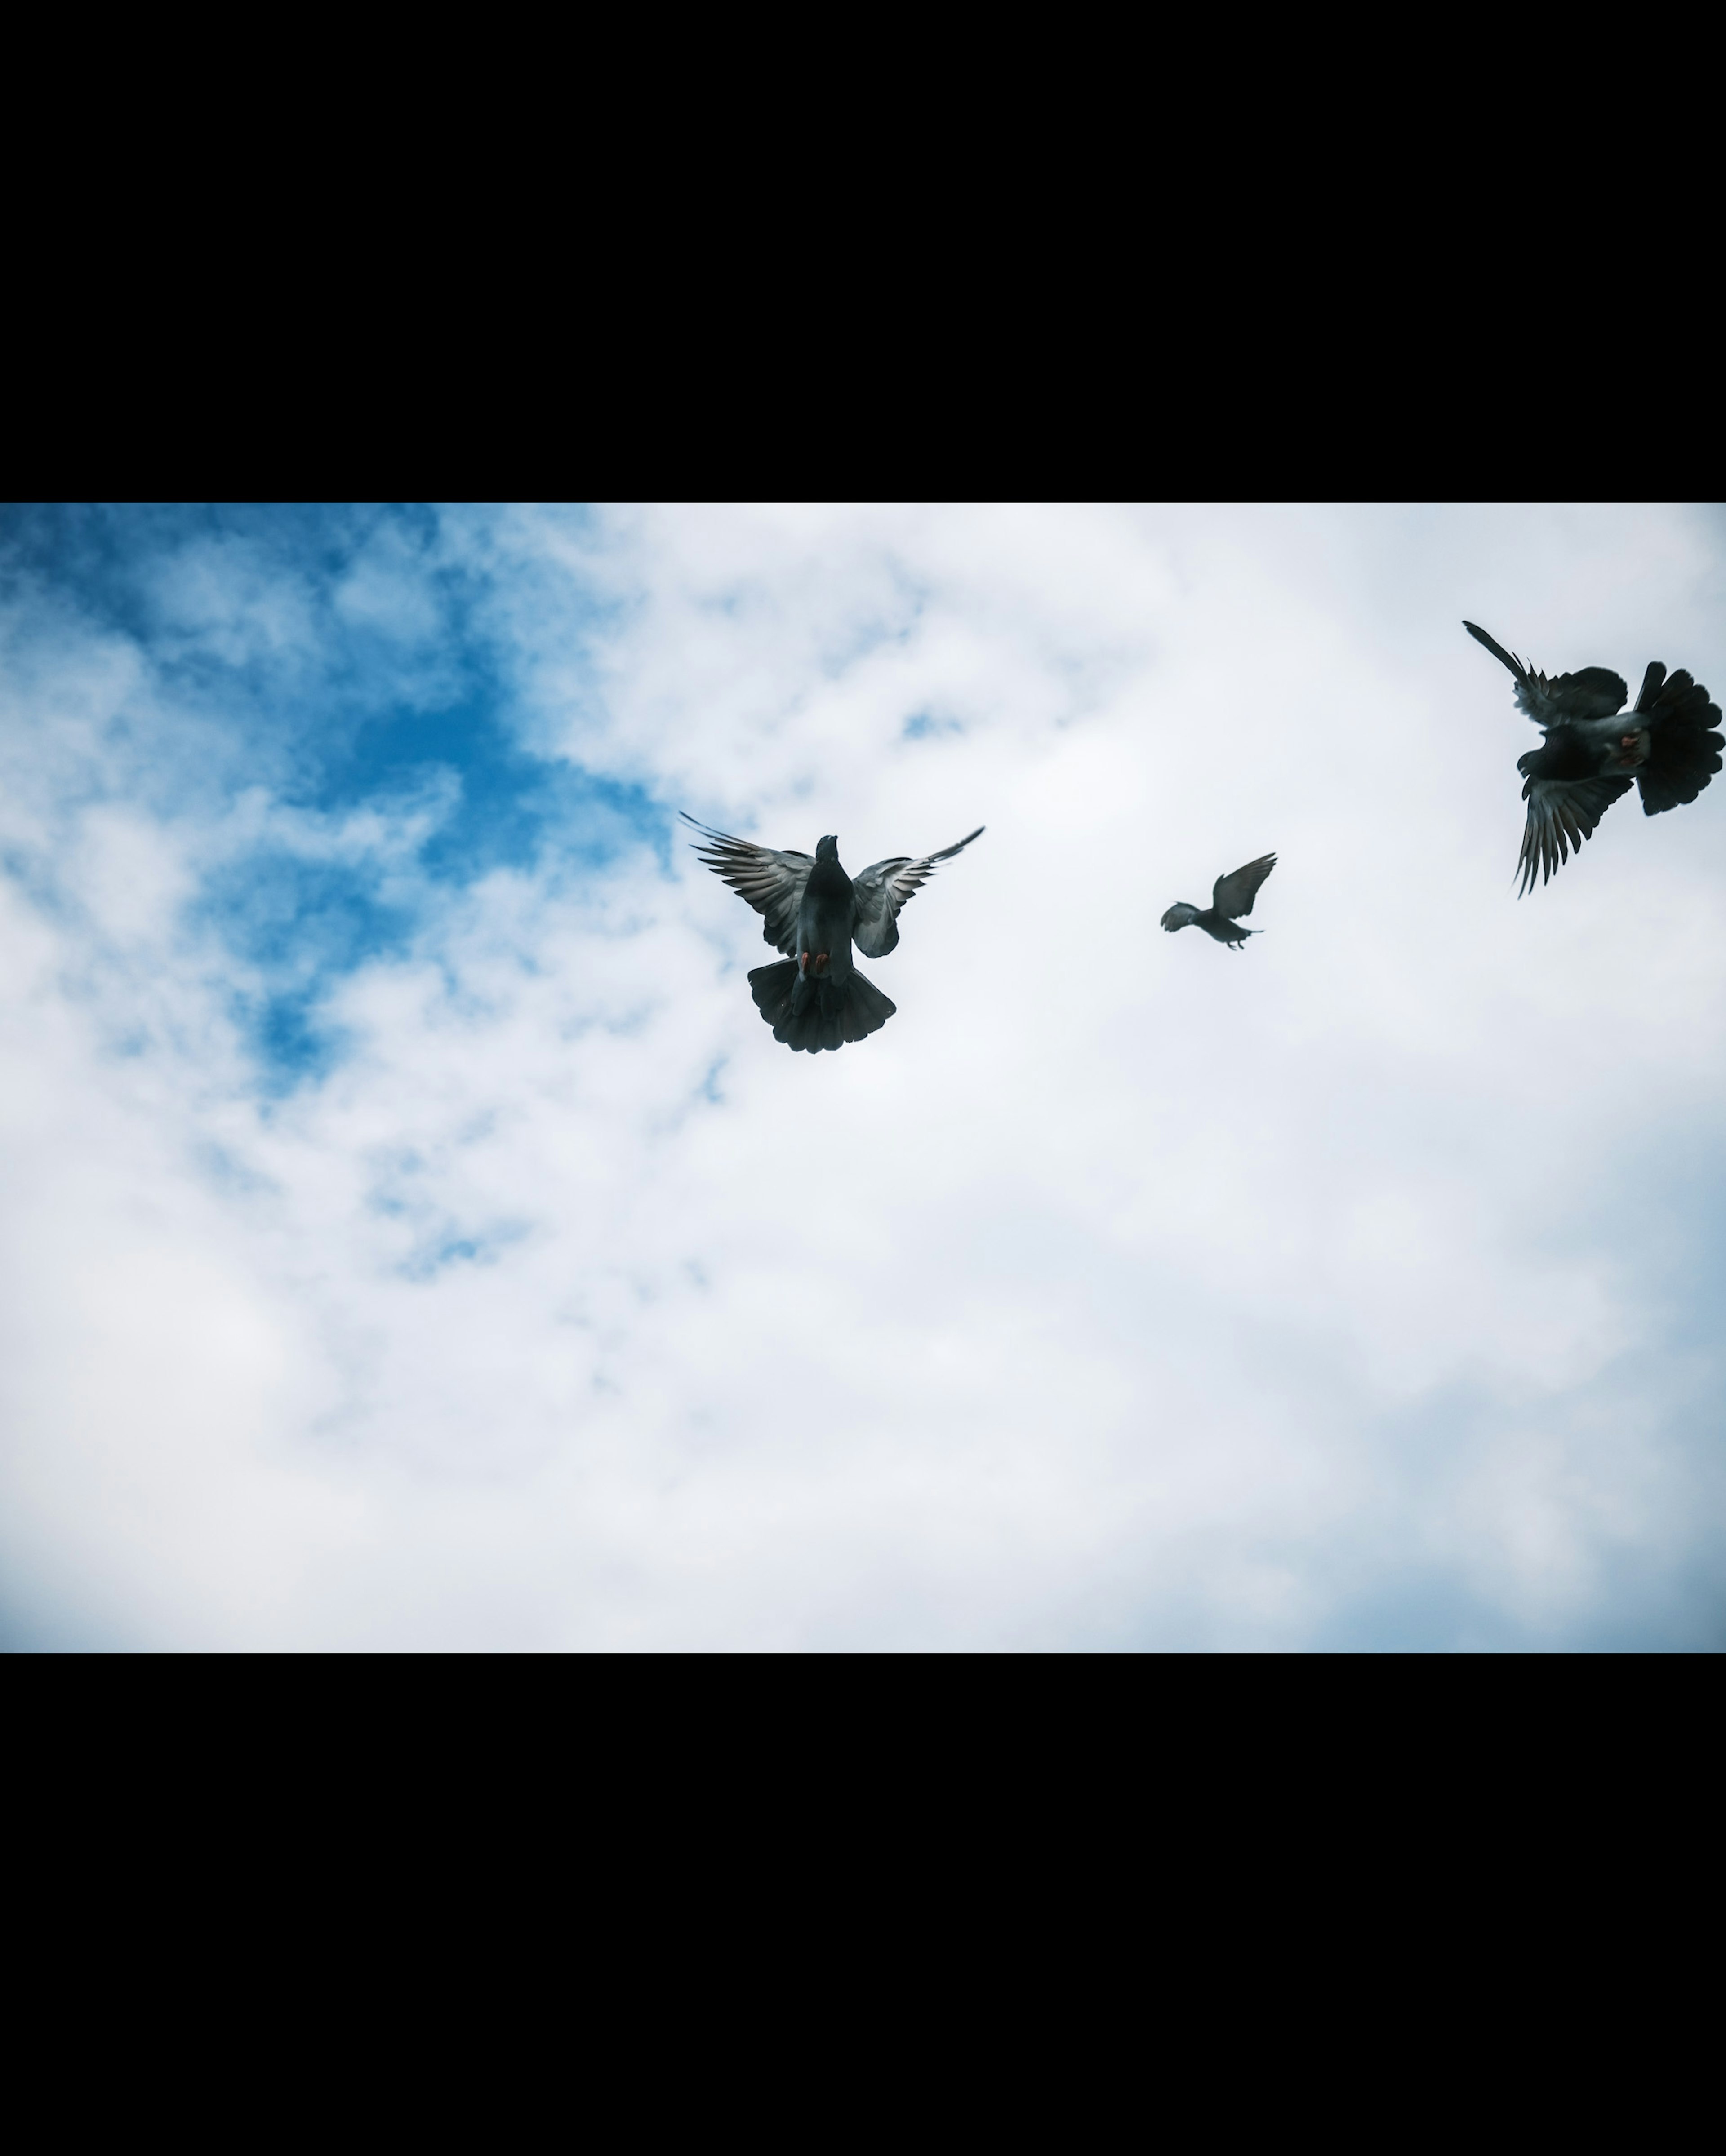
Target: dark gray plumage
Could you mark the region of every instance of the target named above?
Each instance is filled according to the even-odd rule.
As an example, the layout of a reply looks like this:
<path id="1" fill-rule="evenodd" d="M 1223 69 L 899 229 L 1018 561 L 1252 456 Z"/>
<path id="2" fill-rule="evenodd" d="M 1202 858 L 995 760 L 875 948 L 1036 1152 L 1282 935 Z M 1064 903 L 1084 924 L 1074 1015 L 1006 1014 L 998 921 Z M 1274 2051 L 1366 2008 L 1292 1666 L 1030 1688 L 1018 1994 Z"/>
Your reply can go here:
<path id="1" fill-rule="evenodd" d="M 789 956 L 785 963 L 755 969 L 747 976 L 754 1001 L 778 1040 L 794 1050 L 814 1053 L 865 1038 L 884 1025 L 897 1008 L 854 966 L 851 945 L 874 959 L 888 955 L 898 943 L 897 914 L 943 860 L 952 858 L 981 834 L 984 826 L 944 850 L 923 857 L 895 857 L 878 861 L 851 880 L 839 862 L 836 837 L 820 838 L 815 856 L 769 849 L 712 830 L 680 812 L 702 838 L 697 855 L 764 917 L 763 940 Z"/>
<path id="2" fill-rule="evenodd" d="M 1235 916 L 1250 916 L 1257 891 L 1276 864 L 1277 855 L 1272 852 L 1215 880 L 1211 907 L 1204 911 L 1184 901 L 1175 903 L 1162 916 L 1161 927 L 1171 934 L 1189 925 L 1198 926 L 1215 940 L 1239 951 L 1248 936 L 1263 932 L 1241 929 Z"/>
<path id="3" fill-rule="evenodd" d="M 1543 747 L 1518 758 L 1528 812 L 1518 866 L 1521 896 L 1532 887 L 1538 870 L 1543 884 L 1595 829 L 1610 805 L 1636 783 L 1647 816 L 1693 801 L 1722 766 L 1721 711 L 1682 669 L 1669 676 L 1662 662 L 1650 662 L 1634 711 L 1620 716 L 1628 692 L 1626 681 L 1610 670 L 1594 666 L 1550 680 L 1532 670 L 1477 625 L 1464 621 L 1465 629 L 1513 672 L 1515 702 L 1544 732 Z"/>

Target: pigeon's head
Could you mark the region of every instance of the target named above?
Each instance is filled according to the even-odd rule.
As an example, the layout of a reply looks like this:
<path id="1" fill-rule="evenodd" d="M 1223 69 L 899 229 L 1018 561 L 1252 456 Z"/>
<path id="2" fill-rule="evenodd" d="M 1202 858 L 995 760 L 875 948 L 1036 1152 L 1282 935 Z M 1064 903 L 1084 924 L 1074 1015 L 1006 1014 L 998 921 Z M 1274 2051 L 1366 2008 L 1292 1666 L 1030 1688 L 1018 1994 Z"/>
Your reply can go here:
<path id="1" fill-rule="evenodd" d="M 1200 910 L 1183 901 L 1173 906 L 1162 916 L 1161 926 L 1166 932 L 1173 932 L 1189 925 L 1197 918 Z"/>
<path id="2" fill-rule="evenodd" d="M 838 842 L 835 835 L 825 835 L 818 839 L 816 856 L 817 861 L 831 861 L 836 863 L 838 860 Z"/>

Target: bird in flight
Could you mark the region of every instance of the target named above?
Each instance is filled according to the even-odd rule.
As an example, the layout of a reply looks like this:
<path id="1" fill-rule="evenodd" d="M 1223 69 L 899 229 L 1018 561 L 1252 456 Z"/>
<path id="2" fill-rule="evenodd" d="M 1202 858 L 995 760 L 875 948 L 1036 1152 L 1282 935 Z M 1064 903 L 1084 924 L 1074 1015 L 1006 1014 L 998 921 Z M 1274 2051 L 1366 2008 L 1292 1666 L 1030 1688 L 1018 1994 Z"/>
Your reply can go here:
<path id="1" fill-rule="evenodd" d="M 1162 916 L 1161 927 L 1171 934 L 1189 925 L 1198 926 L 1216 941 L 1239 950 L 1248 936 L 1263 932 L 1242 929 L 1236 916 L 1250 916 L 1256 893 L 1275 865 L 1277 856 L 1272 852 L 1215 880 L 1211 907 L 1204 911 L 1184 901 L 1173 905 Z"/>
<path id="2" fill-rule="evenodd" d="M 1514 702 L 1544 730 L 1543 745 L 1518 759 L 1528 810 L 1518 867 L 1523 896 L 1539 873 L 1543 884 L 1595 829 L 1610 805 L 1636 783 L 1647 816 L 1693 801 L 1722 766 L 1721 711 L 1686 670 L 1668 675 L 1662 661 L 1649 662 L 1634 711 L 1623 712 L 1628 689 L 1623 678 L 1606 668 L 1590 667 L 1552 679 L 1532 670 L 1475 624 L 1465 621 L 1464 629 L 1508 669 L 1516 679 Z"/>
<path id="3" fill-rule="evenodd" d="M 942 861 L 953 857 L 980 835 L 984 826 L 945 850 L 925 857 L 895 857 L 876 862 L 852 880 L 840 865 L 836 836 L 819 839 L 815 856 L 761 846 L 711 829 L 679 812 L 702 837 L 696 849 L 698 857 L 764 917 L 763 940 L 787 955 L 785 962 L 754 969 L 747 976 L 754 1001 L 778 1040 L 795 1050 L 838 1050 L 845 1042 L 860 1040 L 885 1024 L 897 1009 L 853 963 L 852 944 L 871 959 L 888 955 L 898 942 L 897 914 Z"/>

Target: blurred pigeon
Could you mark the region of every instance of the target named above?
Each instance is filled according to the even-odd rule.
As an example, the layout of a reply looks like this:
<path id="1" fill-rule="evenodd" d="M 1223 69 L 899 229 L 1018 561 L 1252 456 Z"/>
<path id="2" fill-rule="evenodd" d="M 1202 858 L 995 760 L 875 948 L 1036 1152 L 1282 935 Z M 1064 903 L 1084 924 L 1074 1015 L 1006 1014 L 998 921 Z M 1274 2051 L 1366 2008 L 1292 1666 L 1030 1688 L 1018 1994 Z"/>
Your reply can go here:
<path id="1" fill-rule="evenodd" d="M 1628 692 L 1625 680 L 1610 670 L 1592 666 L 1550 680 L 1532 670 L 1476 624 L 1465 621 L 1464 629 L 1513 673 L 1517 706 L 1544 729 L 1543 746 L 1518 758 L 1528 812 L 1518 866 L 1522 896 L 1533 886 L 1538 869 L 1543 884 L 1595 829 L 1611 803 L 1637 783 L 1647 816 L 1693 801 L 1722 766 L 1721 711 L 1686 670 L 1670 675 L 1659 660 L 1649 663 L 1634 711 L 1620 716 Z"/>
<path id="2" fill-rule="evenodd" d="M 1171 933 L 1189 925 L 1198 926 L 1216 941 L 1239 950 L 1248 935 L 1263 932 L 1242 929 L 1235 916 L 1250 916 L 1257 891 L 1275 865 L 1277 856 L 1272 852 L 1215 880 L 1211 908 L 1203 911 L 1184 901 L 1174 904 L 1162 916 L 1161 927 Z"/>
<path id="3" fill-rule="evenodd" d="M 794 1050 L 814 1053 L 863 1039 L 884 1025 L 897 1008 L 854 967 L 851 944 L 872 958 L 888 955 L 898 943 L 897 914 L 941 861 L 952 858 L 981 834 L 984 826 L 952 846 L 926 857 L 894 857 L 877 862 L 851 880 L 840 865 L 835 836 L 821 837 L 814 860 L 801 852 L 774 850 L 715 831 L 679 812 L 702 837 L 697 855 L 765 918 L 763 940 L 789 956 L 785 963 L 758 968 L 747 975 L 754 1001 L 778 1040 Z"/>

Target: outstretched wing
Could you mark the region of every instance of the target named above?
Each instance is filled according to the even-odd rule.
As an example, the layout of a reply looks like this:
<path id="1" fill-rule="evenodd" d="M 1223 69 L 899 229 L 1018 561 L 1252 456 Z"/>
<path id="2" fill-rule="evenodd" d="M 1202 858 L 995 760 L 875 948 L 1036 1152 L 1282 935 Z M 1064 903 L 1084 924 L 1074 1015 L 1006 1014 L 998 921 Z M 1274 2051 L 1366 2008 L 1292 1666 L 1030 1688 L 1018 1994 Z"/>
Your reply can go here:
<path id="1" fill-rule="evenodd" d="M 742 840 L 701 825 L 685 812 L 679 812 L 683 819 L 702 834 L 702 843 L 696 845 L 698 858 L 765 917 L 763 939 L 788 957 L 795 957 L 798 918 L 804 889 L 814 865 L 813 858 L 800 852 L 777 850 Z"/>
<path id="2" fill-rule="evenodd" d="M 958 854 L 987 828 L 980 826 L 968 837 L 943 850 L 922 858 L 896 857 L 874 863 L 852 880 L 855 911 L 852 940 L 866 956 L 878 958 L 894 950 L 899 938 L 896 919 L 900 910 L 932 875 L 936 865 Z"/>
<path id="3" fill-rule="evenodd" d="M 1277 855 L 1271 852 L 1216 880 L 1213 891 L 1213 909 L 1225 919 L 1238 919 L 1251 915 L 1257 891 L 1276 864 Z"/>
<path id="4" fill-rule="evenodd" d="M 1476 624 L 1464 621 L 1465 629 L 1508 668 L 1516 678 L 1515 701 L 1526 715 L 1544 727 L 1612 716 L 1622 708 L 1629 691 L 1624 679 L 1608 669 L 1591 666 L 1550 680 L 1530 669 Z"/>
<path id="5" fill-rule="evenodd" d="M 1662 663 L 1649 665 L 1636 710 L 1649 732 L 1649 754 L 1638 778 L 1645 814 L 1652 815 L 1694 800 L 1722 767 L 1723 741 L 1720 708 L 1710 702 L 1707 690 L 1682 669 L 1667 678 Z"/>
<path id="6" fill-rule="evenodd" d="M 1571 845 L 1579 851 L 1583 840 L 1592 834 L 1608 807 L 1630 788 L 1632 781 L 1625 778 L 1593 778 L 1573 782 L 1530 778 L 1524 782 L 1523 796 L 1528 805 L 1524 834 L 1518 866 L 1523 878 L 1518 897 L 1533 886 L 1538 870 L 1543 885 L 1568 856 Z"/>

